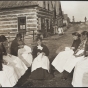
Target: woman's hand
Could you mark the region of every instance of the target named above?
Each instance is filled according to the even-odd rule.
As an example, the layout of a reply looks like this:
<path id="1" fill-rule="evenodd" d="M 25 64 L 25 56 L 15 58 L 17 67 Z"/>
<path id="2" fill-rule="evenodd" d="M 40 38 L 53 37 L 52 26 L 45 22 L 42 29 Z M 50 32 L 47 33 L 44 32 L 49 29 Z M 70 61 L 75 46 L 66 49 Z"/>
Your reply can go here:
<path id="1" fill-rule="evenodd" d="M 45 53 L 43 52 L 42 53 L 45 57 Z"/>
<path id="2" fill-rule="evenodd" d="M 72 50 L 76 49 L 74 48 L 76 47 L 71 47 Z"/>
<path id="3" fill-rule="evenodd" d="M 9 54 L 7 55 L 10 57 L 13 55 Z"/>
<path id="4" fill-rule="evenodd" d="M 6 66 L 7 64 L 7 63 L 4 59 L 3 62 Z"/>
<path id="5" fill-rule="evenodd" d="M 39 51 L 37 54 L 37 57 L 40 53 Z"/>
<path id="6" fill-rule="evenodd" d="M 75 57 L 80 57 L 80 55 L 76 55 L 74 54 Z"/>

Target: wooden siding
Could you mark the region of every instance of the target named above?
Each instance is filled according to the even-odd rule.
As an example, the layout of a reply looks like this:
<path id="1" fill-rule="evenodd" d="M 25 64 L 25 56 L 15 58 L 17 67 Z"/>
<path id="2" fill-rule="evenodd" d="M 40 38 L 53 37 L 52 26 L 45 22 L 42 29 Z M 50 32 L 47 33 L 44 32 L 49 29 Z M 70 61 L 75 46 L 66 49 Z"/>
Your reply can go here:
<path id="1" fill-rule="evenodd" d="M 15 10 L 8 9 L 8 11 L 6 10 L 2 10 L 4 11 L 0 10 L 0 30 L 6 30 L 10 31 L 13 30 L 18 31 L 18 17 L 26 17 L 26 28 L 27 32 L 29 30 L 34 30 L 32 29 L 36 30 L 37 28 L 37 10 L 34 8 L 26 8 L 20 9 L 21 8 L 17 9 L 13 9 Z"/>

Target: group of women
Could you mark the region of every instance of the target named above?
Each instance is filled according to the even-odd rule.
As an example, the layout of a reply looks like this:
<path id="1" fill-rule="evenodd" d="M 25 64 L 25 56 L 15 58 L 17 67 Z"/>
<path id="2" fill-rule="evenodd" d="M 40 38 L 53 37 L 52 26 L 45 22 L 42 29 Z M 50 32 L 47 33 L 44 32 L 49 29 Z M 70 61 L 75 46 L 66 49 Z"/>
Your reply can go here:
<path id="1" fill-rule="evenodd" d="M 7 54 L 8 50 L 7 45 L 7 40 L 5 36 L 3 35 L 0 36 L 0 85 L 3 87 L 11 87 L 15 86 L 21 76 L 25 74 L 26 70 L 29 68 L 31 68 L 31 73 L 30 78 L 33 79 L 43 80 L 46 79 L 52 79 L 53 77 L 53 76 L 50 72 L 50 62 L 48 57 L 49 55 L 49 50 L 46 45 L 45 46 L 42 42 L 42 40 L 39 36 L 36 40 L 36 45 L 33 49 L 33 50 L 23 42 L 21 38 L 22 38 L 21 34 L 17 34 L 15 39 L 12 42 L 10 48 L 10 52 L 8 53 Z M 87 77 L 88 73 L 88 58 L 87 60 L 88 52 L 88 32 L 86 31 L 84 31 L 80 34 L 77 32 L 72 33 L 74 39 L 73 43 L 71 47 L 65 47 L 65 50 L 59 53 L 58 54 L 55 58 L 51 64 L 55 67 L 55 69 L 61 73 L 65 71 L 68 71 L 66 72 L 70 73 L 74 70 L 72 82 L 73 87 L 88 87 L 88 82 L 87 78 L 83 77 L 86 75 Z"/>
<path id="2" fill-rule="evenodd" d="M 10 50 L 8 50 L 8 42 L 7 38 L 3 35 L 0 36 L 0 85 L 3 87 L 12 87 L 16 85 L 18 81 L 21 77 L 22 76 L 23 76 L 28 69 L 31 68 L 31 73 L 30 78 L 33 79 L 38 79 L 40 80 L 45 79 L 49 79 L 53 77 L 50 73 L 49 75 L 50 69 L 50 63 L 48 58 L 49 52 L 48 48 L 46 48 L 48 47 L 42 44 L 42 40 L 39 36 L 36 40 L 37 45 L 33 48 L 33 50 L 22 41 L 22 35 L 19 33 L 18 33 L 13 41 L 12 41 L 10 46 L 9 47 Z"/>
<path id="3" fill-rule="evenodd" d="M 70 73 L 74 70 L 73 74 L 72 85 L 74 87 L 88 87 L 88 78 L 87 80 L 88 74 L 88 58 L 87 60 L 88 56 L 88 33 L 87 31 L 83 31 L 81 34 L 81 36 L 78 32 L 72 33 L 74 39 L 73 43 L 71 47 L 65 47 L 65 50 L 59 53 L 53 61 L 52 64 L 55 68 L 57 70 L 61 73 L 65 71 L 69 73 Z"/>
<path id="4" fill-rule="evenodd" d="M 7 38 L 3 35 L 0 36 L 0 85 L 3 87 L 11 87 L 15 86 L 18 81 L 21 77 L 22 76 L 23 76 L 28 68 L 24 62 L 20 59 L 16 53 L 18 53 L 18 51 L 20 48 L 24 48 L 26 50 L 23 50 L 27 52 L 25 53 L 30 56 L 32 55 L 28 54 L 27 53 L 31 52 L 29 51 L 31 50 L 27 51 L 24 47 L 28 47 L 29 48 L 28 46 L 23 45 L 23 47 L 21 47 L 20 47 L 22 40 L 21 42 L 21 38 L 20 34 L 17 34 L 16 38 L 14 39 L 11 45 L 10 51 L 12 52 L 7 52 L 9 51 L 8 48 L 8 42 Z M 29 57 L 29 59 L 32 59 L 32 57 Z M 16 46 L 14 46 L 15 43 Z M 24 55 L 24 52 L 23 53 Z"/>

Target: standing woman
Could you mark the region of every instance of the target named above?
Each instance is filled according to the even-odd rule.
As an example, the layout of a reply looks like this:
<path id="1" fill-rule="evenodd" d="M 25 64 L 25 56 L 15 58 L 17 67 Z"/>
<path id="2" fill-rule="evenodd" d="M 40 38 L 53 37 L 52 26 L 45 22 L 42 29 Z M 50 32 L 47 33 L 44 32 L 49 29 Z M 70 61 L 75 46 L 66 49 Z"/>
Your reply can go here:
<path id="1" fill-rule="evenodd" d="M 50 73 L 50 64 L 48 56 L 49 54 L 49 49 L 46 47 L 48 46 L 46 46 L 42 43 L 42 39 L 41 38 L 37 38 L 37 46 L 34 47 L 33 52 L 33 56 L 34 60 L 32 64 L 31 73 L 31 74 L 30 78 L 35 79 L 43 79 L 41 80 L 47 79 L 51 79 L 53 77 Z"/>
<path id="2" fill-rule="evenodd" d="M 20 44 L 20 42 L 24 43 L 21 38 L 22 38 L 22 35 L 19 33 L 18 33 L 15 38 L 12 42 L 10 50 L 11 55 L 18 56 L 18 51 Z"/>

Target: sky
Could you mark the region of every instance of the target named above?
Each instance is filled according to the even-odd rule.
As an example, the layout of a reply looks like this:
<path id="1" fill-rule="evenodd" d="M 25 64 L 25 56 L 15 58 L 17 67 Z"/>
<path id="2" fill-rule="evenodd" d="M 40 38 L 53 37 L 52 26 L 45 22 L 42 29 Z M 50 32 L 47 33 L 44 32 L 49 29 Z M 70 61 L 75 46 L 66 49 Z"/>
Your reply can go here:
<path id="1" fill-rule="evenodd" d="M 74 15 L 75 21 L 84 21 L 84 19 L 86 16 L 88 21 L 88 1 L 61 1 L 61 5 L 62 9 L 64 12 L 64 14 L 68 14 L 68 18 L 69 16 L 71 21 L 72 21 L 72 18 Z"/>

